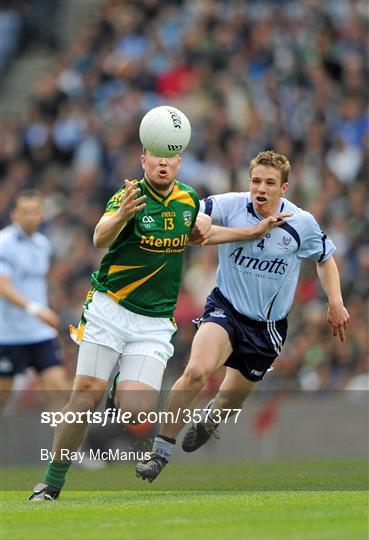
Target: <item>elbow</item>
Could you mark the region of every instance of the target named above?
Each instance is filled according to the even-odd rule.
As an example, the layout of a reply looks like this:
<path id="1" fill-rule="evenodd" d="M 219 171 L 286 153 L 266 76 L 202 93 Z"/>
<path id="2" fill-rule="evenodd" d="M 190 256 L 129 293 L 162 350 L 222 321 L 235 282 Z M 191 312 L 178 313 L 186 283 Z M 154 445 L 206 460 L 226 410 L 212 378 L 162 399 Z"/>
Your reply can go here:
<path id="1" fill-rule="evenodd" d="M 96 226 L 94 231 L 93 238 L 93 243 L 95 248 L 99 249 L 103 249 L 107 247 L 106 241 L 103 234 L 101 233 L 103 232 L 100 227 L 100 221 Z"/>
<path id="2" fill-rule="evenodd" d="M 93 243 L 95 248 L 100 249 L 100 239 L 98 233 L 97 235 L 96 229 L 93 235 Z"/>
<path id="3" fill-rule="evenodd" d="M 100 239 L 100 241 L 95 241 L 94 239 L 94 242 L 93 242 L 96 249 L 106 249 L 108 246 L 109 248 L 108 244 L 103 243 Z"/>
<path id="4" fill-rule="evenodd" d="M 95 231 L 93 237 L 93 243 L 96 249 L 103 249 L 107 247 L 108 247 L 99 234 Z"/>

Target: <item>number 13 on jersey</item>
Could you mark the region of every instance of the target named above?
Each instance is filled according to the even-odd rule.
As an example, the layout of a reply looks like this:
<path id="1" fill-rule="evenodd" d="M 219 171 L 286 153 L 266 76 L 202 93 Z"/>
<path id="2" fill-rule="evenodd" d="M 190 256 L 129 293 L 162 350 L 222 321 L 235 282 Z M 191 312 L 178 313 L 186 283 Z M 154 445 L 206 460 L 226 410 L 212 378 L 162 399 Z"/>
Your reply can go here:
<path id="1" fill-rule="evenodd" d="M 164 229 L 167 230 L 173 230 L 174 228 L 174 219 L 170 217 L 165 217 L 164 220 Z"/>

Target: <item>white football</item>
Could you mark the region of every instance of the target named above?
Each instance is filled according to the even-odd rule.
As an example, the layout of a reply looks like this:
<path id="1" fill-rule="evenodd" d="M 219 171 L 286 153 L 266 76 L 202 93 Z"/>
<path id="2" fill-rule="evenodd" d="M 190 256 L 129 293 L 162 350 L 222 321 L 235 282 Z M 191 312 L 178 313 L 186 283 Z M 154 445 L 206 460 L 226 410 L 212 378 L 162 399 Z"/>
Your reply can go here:
<path id="1" fill-rule="evenodd" d="M 139 130 L 139 134 L 141 142 L 144 148 L 153 154 L 162 157 L 169 157 L 183 152 L 188 145 L 191 137 L 191 125 L 186 115 L 178 109 L 171 106 L 161 106 L 150 110 L 142 119 Z"/>

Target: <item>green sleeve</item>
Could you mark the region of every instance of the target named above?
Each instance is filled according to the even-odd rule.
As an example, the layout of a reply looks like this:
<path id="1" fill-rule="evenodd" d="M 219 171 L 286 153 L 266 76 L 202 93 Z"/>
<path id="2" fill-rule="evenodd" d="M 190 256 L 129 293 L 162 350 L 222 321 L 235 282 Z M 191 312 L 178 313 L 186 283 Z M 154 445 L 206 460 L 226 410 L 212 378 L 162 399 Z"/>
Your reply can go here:
<path id="1" fill-rule="evenodd" d="M 107 203 L 104 215 L 113 213 L 117 211 L 120 207 L 123 201 L 125 191 L 125 187 L 122 187 L 111 197 Z"/>
<path id="2" fill-rule="evenodd" d="M 197 216 L 199 212 L 200 205 L 200 201 L 196 191 L 192 189 L 191 192 L 191 194 L 194 200 L 196 206 L 195 207 L 195 212 L 191 228 L 192 229 L 195 224 Z"/>

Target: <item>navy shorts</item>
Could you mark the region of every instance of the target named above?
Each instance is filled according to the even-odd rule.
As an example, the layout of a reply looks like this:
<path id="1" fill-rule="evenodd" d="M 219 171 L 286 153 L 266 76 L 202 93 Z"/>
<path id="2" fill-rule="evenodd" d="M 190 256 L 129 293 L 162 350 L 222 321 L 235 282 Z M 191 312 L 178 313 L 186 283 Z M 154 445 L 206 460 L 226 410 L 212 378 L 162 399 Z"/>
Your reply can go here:
<path id="1" fill-rule="evenodd" d="M 12 377 L 25 371 L 27 368 L 32 367 L 39 373 L 50 367 L 62 365 L 62 353 L 57 339 L 53 339 L 31 344 L 7 345 L 0 345 L 0 377 Z"/>
<path id="2" fill-rule="evenodd" d="M 245 378 L 254 382 L 262 380 L 265 374 L 279 354 L 287 336 L 287 318 L 277 321 L 259 321 L 250 319 L 244 315 L 240 314 L 216 287 L 208 296 L 201 322 L 212 322 L 220 325 L 227 331 L 233 349 L 232 353 L 224 365 L 231 367 L 240 371 Z"/>

